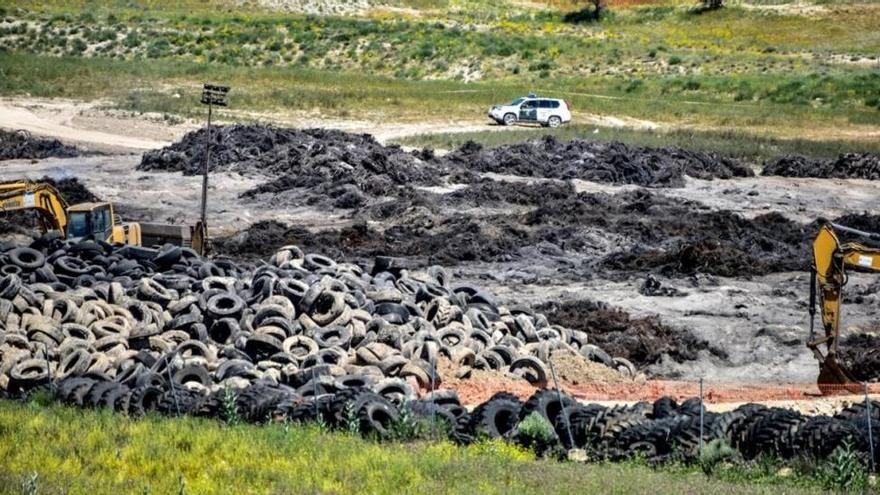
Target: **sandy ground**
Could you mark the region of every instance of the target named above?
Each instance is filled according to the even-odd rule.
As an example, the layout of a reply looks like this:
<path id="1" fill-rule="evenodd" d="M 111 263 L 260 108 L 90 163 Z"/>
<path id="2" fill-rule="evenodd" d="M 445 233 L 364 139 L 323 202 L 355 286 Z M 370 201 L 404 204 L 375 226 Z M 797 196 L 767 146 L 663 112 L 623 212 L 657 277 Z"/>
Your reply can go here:
<path id="1" fill-rule="evenodd" d="M 105 153 L 137 153 L 166 146 L 179 139 L 186 133 L 199 127 L 203 123 L 191 121 L 170 122 L 160 114 L 137 114 L 107 109 L 109 102 L 85 102 L 72 100 L 25 98 L 0 98 L 0 128 L 26 130 L 37 136 L 53 137 L 65 143 L 76 145 L 86 150 Z M 305 115 L 268 114 L 249 112 L 229 112 L 245 119 L 272 122 L 278 125 L 301 128 L 332 128 L 354 133 L 370 133 L 381 143 L 409 136 L 436 133 L 459 133 L 483 131 L 504 131 L 523 127 L 508 127 L 491 124 L 488 119 L 467 121 L 393 122 L 374 122 L 363 120 L 318 118 Z M 605 125 L 630 126 L 629 120 L 610 117 L 590 116 L 587 121 Z"/>
<path id="2" fill-rule="evenodd" d="M 144 119 L 127 118 L 122 115 L 99 111 L 100 102 L 86 103 L 66 100 L 12 99 L 0 99 L 0 127 L 10 129 L 24 129 L 35 135 L 53 137 L 63 142 L 77 145 L 88 150 L 111 152 L 141 151 L 165 146 L 187 130 L 183 129 L 173 129 L 164 124 Z"/>

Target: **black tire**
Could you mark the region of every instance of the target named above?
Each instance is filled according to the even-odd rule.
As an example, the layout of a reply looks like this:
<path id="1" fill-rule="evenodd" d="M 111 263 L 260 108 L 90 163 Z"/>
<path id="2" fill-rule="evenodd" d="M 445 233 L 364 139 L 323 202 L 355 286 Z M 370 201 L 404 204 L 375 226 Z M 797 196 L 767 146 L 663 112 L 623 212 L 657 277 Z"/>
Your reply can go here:
<path id="1" fill-rule="evenodd" d="M 821 460 L 829 456 L 839 447 L 847 443 L 853 444 L 859 434 L 857 427 L 851 422 L 826 416 L 815 416 L 810 418 L 800 427 L 795 438 L 795 449 L 802 455 L 817 460 Z"/>
<path id="2" fill-rule="evenodd" d="M 688 399 L 678 406 L 677 410 L 677 414 L 681 415 L 685 415 L 693 417 L 699 417 L 702 410 L 705 416 L 706 411 L 704 406 L 701 402 L 700 398 L 696 397 L 693 397 Z"/>
<path id="3" fill-rule="evenodd" d="M 337 378 L 337 387 L 341 389 L 358 388 L 370 388 L 374 385 L 375 381 L 371 376 L 359 374 L 349 374 Z"/>
<path id="4" fill-rule="evenodd" d="M 92 388 L 104 382 L 104 381 L 92 379 L 90 378 L 88 383 L 74 389 L 69 398 L 68 403 L 80 407 L 85 407 L 89 405 L 88 400 L 89 394 Z"/>
<path id="5" fill-rule="evenodd" d="M 22 284 L 22 280 L 18 275 L 12 274 L 8 274 L 0 279 L 0 299 L 11 300 L 17 295 L 21 288 Z"/>
<path id="6" fill-rule="evenodd" d="M 253 335 L 246 340 L 243 350 L 254 363 L 268 359 L 273 355 L 282 351 L 282 343 L 274 337 L 267 335 Z"/>
<path id="7" fill-rule="evenodd" d="M 490 438 L 504 438 L 513 432 L 519 419 L 519 414 L 522 408 L 521 402 L 503 397 L 494 398 L 480 405 L 471 413 L 468 428 L 468 432 L 475 437 L 486 436 Z"/>
<path id="8" fill-rule="evenodd" d="M 339 347 L 347 351 L 350 348 L 352 336 L 351 331 L 346 327 L 338 325 L 315 330 L 314 339 L 320 348 Z"/>
<path id="9" fill-rule="evenodd" d="M 15 265 L 26 271 L 32 271 L 42 267 L 45 263 L 46 258 L 40 251 L 27 247 L 20 247 L 13 249 L 7 253 L 10 262 Z"/>
<path id="10" fill-rule="evenodd" d="M 89 378 L 79 377 L 64 379 L 59 385 L 56 393 L 63 403 L 70 405 L 77 405 L 77 396 L 81 397 L 88 393 L 88 391 L 95 383 L 95 381 Z M 80 404 L 82 400 L 80 399 Z"/>
<path id="11" fill-rule="evenodd" d="M 24 392 L 49 382 L 49 373 L 48 364 L 45 359 L 26 359 L 16 364 L 9 372 L 8 392 L 15 393 Z"/>
<path id="12" fill-rule="evenodd" d="M 734 412 L 738 415 L 731 423 L 727 431 L 728 437 L 731 445 L 740 451 L 746 441 L 746 437 L 753 424 L 759 421 L 766 415 L 773 411 L 765 406 L 758 404 L 746 404 L 737 408 Z"/>
<path id="13" fill-rule="evenodd" d="M 333 395 L 320 395 L 317 397 L 304 398 L 287 409 L 287 419 L 293 422 L 306 423 L 316 421 L 319 416 L 328 424 L 332 424 L 332 410 L 331 406 Z"/>
<path id="14" fill-rule="evenodd" d="M 316 271 L 324 269 L 334 269 L 336 266 L 336 262 L 329 258 L 318 254 L 308 254 L 304 256 L 303 267 L 311 271 Z"/>
<path id="15" fill-rule="evenodd" d="M 377 396 L 365 404 L 358 412 L 361 433 L 367 435 L 375 432 L 381 437 L 388 436 L 394 423 L 399 419 L 399 412 L 395 406 L 389 401 L 383 397 Z"/>
<path id="16" fill-rule="evenodd" d="M 207 388 L 214 384 L 209 373 L 204 367 L 196 365 L 187 365 L 175 372 L 173 376 L 173 381 L 181 386 L 191 382 L 196 382 Z"/>
<path id="17" fill-rule="evenodd" d="M 162 389 L 150 386 L 138 387 L 133 390 L 129 401 L 127 413 L 132 416 L 138 417 L 144 415 L 148 412 L 155 410 L 158 402 L 163 393 Z"/>
<path id="18" fill-rule="evenodd" d="M 379 381 L 374 387 L 373 391 L 387 399 L 394 404 L 399 405 L 406 401 L 411 400 L 415 397 L 415 393 L 410 385 L 406 381 L 392 378 Z"/>
<path id="19" fill-rule="evenodd" d="M 548 420 L 551 425 L 555 424 L 558 417 L 564 409 L 577 407 L 577 402 L 565 393 L 561 394 L 562 401 L 556 390 L 544 389 L 536 392 L 524 403 L 519 413 L 519 419 L 522 420 L 533 412 L 537 412 L 546 419 Z"/>
<path id="20" fill-rule="evenodd" d="M 674 415 L 678 407 L 678 405 L 674 398 L 667 396 L 663 396 L 654 402 L 651 415 L 652 419 L 662 419 Z"/>
<path id="21" fill-rule="evenodd" d="M 171 245 L 166 245 L 163 249 L 162 248 L 152 261 L 161 267 L 169 267 L 179 261 L 182 255 L 182 251 L 180 247 Z"/>
<path id="22" fill-rule="evenodd" d="M 513 361 L 509 367 L 509 371 L 514 374 L 518 374 L 531 383 L 538 385 L 543 385 L 547 383 L 548 374 L 545 364 L 538 359 L 532 356 L 523 356 Z"/>
<path id="23" fill-rule="evenodd" d="M 101 382 L 91 387 L 85 402 L 90 406 L 94 408 L 100 408 L 105 406 L 104 400 L 106 396 L 120 387 L 116 382 Z"/>
<path id="24" fill-rule="evenodd" d="M 322 326 L 329 325 L 341 315 L 345 309 L 345 303 L 341 293 L 329 291 L 324 291 L 318 297 L 312 305 L 309 312 L 309 316 L 317 325 Z"/>
<path id="25" fill-rule="evenodd" d="M 754 459 L 763 454 L 788 459 L 795 455 L 795 437 L 800 427 L 807 419 L 800 413 L 789 409 L 773 408 L 751 425 L 740 450 L 746 460 Z"/>
<path id="26" fill-rule="evenodd" d="M 566 415 L 560 414 L 557 418 L 555 427 L 558 435 L 564 446 L 571 449 L 572 447 L 583 448 L 595 444 L 594 439 L 591 434 L 592 427 L 597 418 L 605 412 L 607 408 L 597 404 L 591 404 L 584 406 L 577 406 L 565 409 Z M 571 438 L 569 438 L 568 431 L 569 427 L 571 430 Z"/>
<path id="27" fill-rule="evenodd" d="M 281 402 L 288 398 L 293 394 L 277 387 L 268 386 L 260 384 L 254 384 L 238 393 L 236 404 L 241 415 L 246 421 L 253 422 L 265 422 L 270 420 L 273 412 Z"/>
<path id="28" fill-rule="evenodd" d="M 853 404 L 843 409 L 834 416 L 836 419 L 846 421 L 860 421 L 867 418 L 867 408 L 865 402 L 861 401 Z M 880 424 L 880 401 L 871 400 L 871 416 L 873 420 Z"/>
<path id="29" fill-rule="evenodd" d="M 230 293 L 220 293 L 210 298 L 207 302 L 206 311 L 209 316 L 214 319 L 218 319 L 230 317 L 235 318 L 240 315 L 246 305 L 245 303 L 238 295 Z"/>
<path id="30" fill-rule="evenodd" d="M 456 425 L 458 417 L 458 411 L 424 400 L 419 400 L 406 403 L 403 407 L 406 407 L 413 415 L 433 423 L 432 426 L 436 430 L 451 432 L 451 430 Z M 441 426 L 441 422 L 446 424 Z"/>
<path id="31" fill-rule="evenodd" d="M 612 368 L 615 367 L 613 358 L 606 352 L 597 346 L 590 344 L 582 346 L 579 350 L 580 354 L 591 361 L 600 363 Z"/>
<path id="32" fill-rule="evenodd" d="M 70 256 L 62 256 L 54 261 L 53 265 L 54 265 L 58 272 L 72 276 L 78 276 L 88 274 L 90 271 L 90 265 L 81 259 Z"/>
<path id="33" fill-rule="evenodd" d="M 432 402 L 443 407 L 462 406 L 458 395 L 456 391 L 451 389 L 444 389 L 442 390 L 435 390 L 424 397 L 423 400 Z"/>

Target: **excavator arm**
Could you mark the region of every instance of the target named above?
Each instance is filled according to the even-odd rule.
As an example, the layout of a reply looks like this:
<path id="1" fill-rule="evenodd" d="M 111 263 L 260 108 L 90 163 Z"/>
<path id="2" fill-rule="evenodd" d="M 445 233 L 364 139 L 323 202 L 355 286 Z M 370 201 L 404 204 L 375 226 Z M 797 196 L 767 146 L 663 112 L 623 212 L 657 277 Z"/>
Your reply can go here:
<path id="1" fill-rule="evenodd" d="M 59 192 L 53 186 L 43 183 L 35 183 L 24 181 L 0 183 L 0 212 L 26 210 L 36 210 L 39 214 L 39 218 L 43 231 L 56 230 L 65 233 L 68 221 L 67 211 L 68 205 Z"/>
<path id="2" fill-rule="evenodd" d="M 880 272 L 880 249 L 866 246 L 859 243 L 851 242 L 841 244 L 835 230 L 858 235 L 866 238 L 880 241 L 880 234 L 866 232 L 831 223 L 825 223 L 821 227 L 813 243 L 814 263 L 810 302 L 811 328 L 808 346 L 820 362 L 820 372 L 818 383 L 822 385 L 840 384 L 845 385 L 858 383 L 848 370 L 840 364 L 837 358 L 840 332 L 840 312 L 843 294 L 842 290 L 847 281 L 847 270 Z M 821 319 L 824 330 L 824 336 L 816 338 L 813 326 L 817 296 L 821 312 Z M 825 345 L 825 352 L 819 347 Z"/>

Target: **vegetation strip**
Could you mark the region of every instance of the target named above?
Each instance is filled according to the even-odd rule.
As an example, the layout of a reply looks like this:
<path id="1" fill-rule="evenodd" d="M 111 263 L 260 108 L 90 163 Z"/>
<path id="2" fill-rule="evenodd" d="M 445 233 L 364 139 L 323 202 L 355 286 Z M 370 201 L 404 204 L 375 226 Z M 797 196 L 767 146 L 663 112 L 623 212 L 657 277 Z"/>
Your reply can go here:
<path id="1" fill-rule="evenodd" d="M 749 469 L 721 464 L 708 479 L 700 468 L 674 465 L 654 470 L 638 462 L 585 465 L 533 459 L 528 451 L 497 441 L 479 443 L 463 448 L 447 443 L 382 444 L 340 432 L 329 433 L 318 427 L 283 424 L 260 426 L 243 424 L 230 426 L 207 419 L 148 416 L 137 421 L 106 411 L 85 411 L 44 403 L 38 397 L 28 403 L 0 401 L 0 453 L 5 470 L 0 477 L 0 492 L 19 493 L 34 485 L 41 494 L 62 491 L 72 494 L 135 493 L 321 493 L 546 493 L 548 485 L 561 492 L 690 493 L 819 493 L 826 485 L 821 480 L 802 476 L 799 472 L 781 472 L 778 463 L 762 462 Z"/>

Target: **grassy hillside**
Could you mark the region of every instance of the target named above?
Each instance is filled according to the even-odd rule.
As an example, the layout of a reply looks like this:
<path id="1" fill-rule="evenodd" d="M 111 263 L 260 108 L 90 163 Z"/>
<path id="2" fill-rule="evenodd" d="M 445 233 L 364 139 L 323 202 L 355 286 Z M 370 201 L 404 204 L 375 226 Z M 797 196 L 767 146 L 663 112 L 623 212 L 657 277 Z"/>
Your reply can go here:
<path id="1" fill-rule="evenodd" d="M 628 116 L 676 126 L 703 128 L 737 127 L 757 133 L 788 137 L 825 137 L 869 139 L 880 123 L 880 5 L 876 2 L 734 2 L 722 10 L 699 13 L 692 4 L 678 1 L 615 2 L 602 22 L 571 22 L 572 2 L 557 0 L 530 3 L 496 0 L 388 1 L 354 16 L 318 16 L 264 11 L 254 3 L 237 8 L 221 2 L 103 1 L 1 2 L 0 9 L 0 93 L 9 94 L 61 95 L 86 98 L 109 97 L 122 109 L 191 112 L 193 98 L 176 98 L 207 78 L 235 85 L 236 107 L 250 111 L 321 112 L 326 116 L 374 119 L 481 119 L 488 105 L 533 90 L 570 99 L 577 112 Z"/>
<path id="2" fill-rule="evenodd" d="M 94 495 L 128 493 L 365 493 L 373 494 L 442 493 L 548 493 L 601 493 L 651 494 L 662 493 L 813 493 L 819 485 L 799 477 L 779 477 L 775 469 L 746 471 L 720 469 L 712 480 L 693 468 L 673 467 L 658 471 L 637 464 L 599 464 L 587 465 L 534 460 L 530 454 L 502 443 L 481 443 L 464 449 L 450 444 L 380 444 L 340 433 L 328 433 L 314 427 L 276 425 L 262 426 L 227 426 L 210 420 L 150 417 L 136 421 L 104 411 L 85 411 L 56 406 L 41 406 L 1 401 L 0 406 L 0 493 L 61 493 Z"/>

